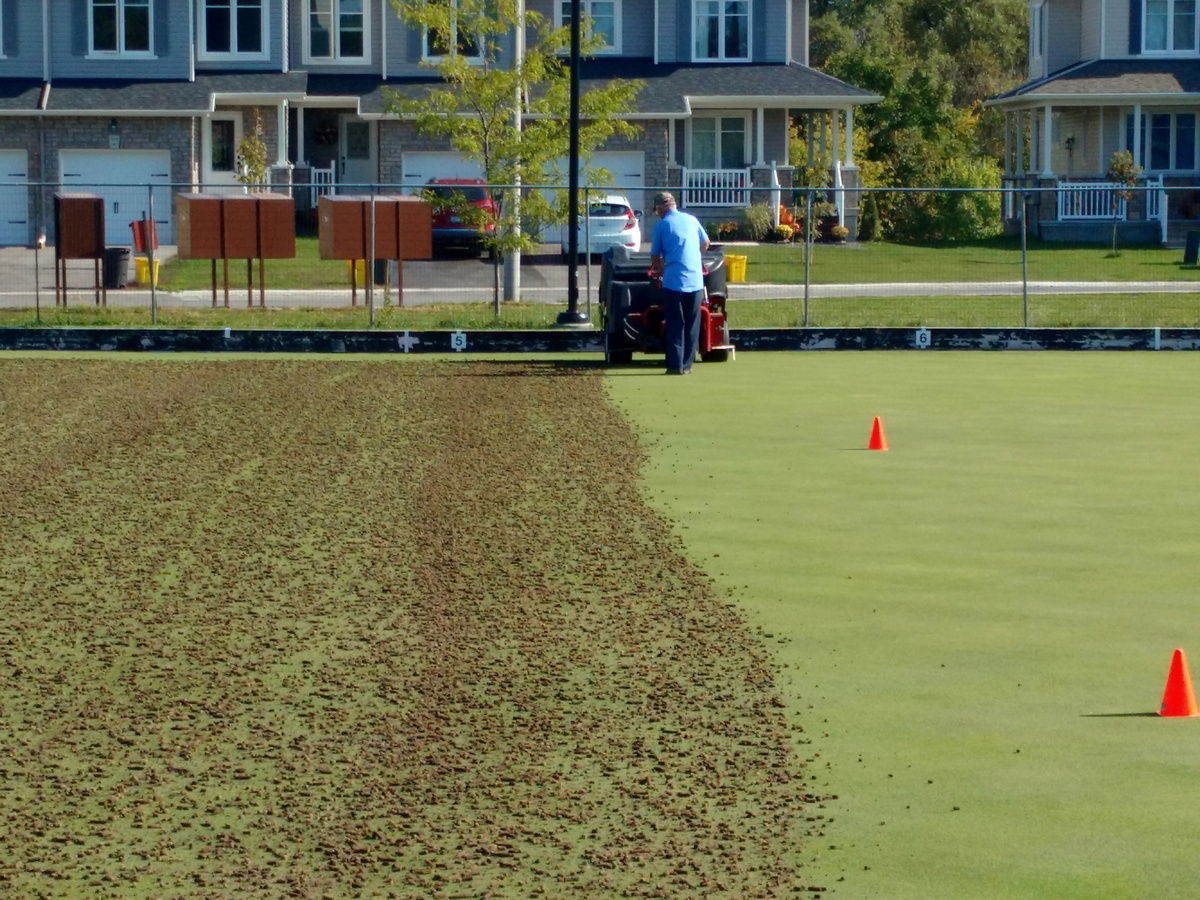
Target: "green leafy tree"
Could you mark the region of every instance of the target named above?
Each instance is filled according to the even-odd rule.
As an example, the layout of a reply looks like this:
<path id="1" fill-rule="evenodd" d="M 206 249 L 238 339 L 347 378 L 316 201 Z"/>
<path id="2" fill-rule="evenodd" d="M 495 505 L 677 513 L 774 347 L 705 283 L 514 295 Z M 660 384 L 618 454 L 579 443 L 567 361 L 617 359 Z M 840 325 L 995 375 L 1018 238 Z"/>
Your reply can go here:
<path id="1" fill-rule="evenodd" d="M 569 151 L 569 27 L 558 28 L 534 10 L 525 11 L 524 25 L 530 40 L 521 60 L 509 60 L 512 35 L 521 24 L 515 0 L 391 0 L 404 22 L 422 29 L 444 54 L 427 64 L 444 82 L 418 98 L 404 97 L 394 90 L 388 92 L 387 111 L 411 119 L 420 133 L 447 140 L 461 154 L 479 163 L 486 183 L 498 185 L 527 184 L 561 183 L 565 178 L 562 161 Z M 638 80 L 617 79 L 580 93 L 580 144 L 581 157 L 614 136 L 635 137 L 638 129 L 626 118 L 642 85 Z M 502 204 L 484 234 L 489 248 L 498 254 L 532 249 L 543 226 L 565 220 L 566 197 L 531 189 L 522 193 L 519 224 L 512 203 Z M 582 54 L 592 54 L 603 44 L 601 35 L 588 36 L 589 29 L 583 28 Z M 595 185 L 610 176 L 601 169 L 583 167 L 580 178 Z M 524 110 L 519 128 L 514 115 L 518 95 Z M 500 314 L 498 274 L 495 287 L 495 309 Z M 476 208 L 467 215 L 486 216 L 486 211 Z"/>
<path id="2" fill-rule="evenodd" d="M 260 110 L 255 107 L 252 112 L 253 122 L 251 133 L 245 136 L 238 146 L 236 161 L 236 180 L 249 189 L 262 190 L 267 183 L 269 170 L 268 151 L 264 138 L 264 128 Z"/>
<path id="3" fill-rule="evenodd" d="M 1117 244 L 1118 225 L 1122 201 L 1128 204 L 1133 198 L 1137 181 L 1143 169 L 1135 164 L 1131 151 L 1125 149 L 1114 153 L 1110 158 L 1107 171 L 1108 180 L 1123 186 L 1113 192 L 1112 199 L 1113 223 L 1112 228 L 1112 246 L 1110 256 L 1115 257 L 1120 255 Z"/>

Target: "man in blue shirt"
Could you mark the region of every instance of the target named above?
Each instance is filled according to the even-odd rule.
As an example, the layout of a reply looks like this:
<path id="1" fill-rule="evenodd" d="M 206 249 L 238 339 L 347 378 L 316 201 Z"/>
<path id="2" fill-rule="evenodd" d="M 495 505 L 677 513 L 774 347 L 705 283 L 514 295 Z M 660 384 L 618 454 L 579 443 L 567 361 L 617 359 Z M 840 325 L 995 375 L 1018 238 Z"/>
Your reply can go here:
<path id="1" fill-rule="evenodd" d="M 653 199 L 654 210 L 661 220 L 654 227 L 651 246 L 651 275 L 662 279 L 662 300 L 666 329 L 666 374 L 686 374 L 690 371 L 696 355 L 699 337 L 700 313 L 704 287 L 701 253 L 709 247 L 710 241 L 701 223 L 693 216 L 677 209 L 675 199 L 670 192 L 658 192 Z"/>

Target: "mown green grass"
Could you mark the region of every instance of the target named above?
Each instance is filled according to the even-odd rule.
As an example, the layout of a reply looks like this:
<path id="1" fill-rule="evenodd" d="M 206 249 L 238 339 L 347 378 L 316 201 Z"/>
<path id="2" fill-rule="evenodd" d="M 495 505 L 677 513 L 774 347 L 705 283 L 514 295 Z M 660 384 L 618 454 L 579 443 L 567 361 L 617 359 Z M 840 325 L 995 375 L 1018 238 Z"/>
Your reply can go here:
<path id="1" fill-rule="evenodd" d="M 758 353 L 675 380 L 658 378 L 658 365 L 613 371 L 610 394 L 646 437 L 646 491 L 680 526 L 691 552 L 776 647 L 787 699 L 821 789 L 836 795 L 811 879 L 851 898 L 1185 897 L 1193 895 L 1200 862 L 1184 851 L 1195 820 L 1193 796 L 1200 722 L 1145 715 L 1157 710 L 1174 646 L 1200 657 L 1200 621 L 1195 602 L 1196 509 L 1195 448 L 1200 445 L 1199 358 L 1195 354 Z M 886 454 L 864 450 L 874 415 L 882 416 L 891 449 Z"/>
<path id="2" fill-rule="evenodd" d="M 374 326 L 365 307 L 239 309 L 162 306 L 157 313 L 157 326 L 166 328 L 395 329 L 420 330 L 460 329 L 553 329 L 564 306 L 539 303 L 505 303 L 498 319 L 490 303 L 377 307 Z M 729 300 L 730 323 L 733 328 L 818 327 L 1021 327 L 1025 322 L 1022 296 L 952 296 L 811 298 L 806 321 L 804 300 Z M 1031 295 L 1029 299 L 1029 326 L 1035 327 L 1200 327 L 1200 293 L 1143 293 L 1139 294 Z M 0 327 L 151 327 L 150 308 L 76 306 L 65 309 L 0 309 Z"/>
<path id="3" fill-rule="evenodd" d="M 996 238 L 983 241 L 916 245 L 881 242 L 813 245 L 811 284 L 935 281 L 1020 281 L 1022 276 L 1020 246 L 1018 238 Z M 1115 258 L 1107 246 L 1075 245 L 1028 241 L 1028 275 L 1031 280 L 1086 281 L 1200 280 L 1200 273 L 1195 266 L 1183 266 L 1183 250 L 1157 247 L 1123 247 Z M 803 245 L 765 245 L 731 246 L 726 251 L 748 256 L 747 279 L 753 283 L 799 284 L 804 282 Z"/>
<path id="4" fill-rule="evenodd" d="M 1020 245 L 1017 238 L 998 238 L 981 241 L 916 245 L 885 242 L 864 242 L 841 245 L 814 244 L 811 282 L 815 284 L 932 281 L 1019 281 L 1021 277 Z M 1092 245 L 1081 246 L 1029 241 L 1028 272 L 1031 280 L 1069 281 L 1200 280 L 1200 269 L 1183 265 L 1183 250 L 1157 247 L 1128 247 L 1112 258 L 1110 248 Z M 345 261 L 320 259 L 316 238 L 297 238 L 295 260 L 269 260 L 266 265 L 268 289 L 312 289 L 349 287 Z M 748 256 L 747 279 L 752 283 L 803 284 L 803 245 L 730 245 L 726 251 Z M 206 290 L 211 286 L 211 263 L 207 260 L 181 260 L 174 258 L 161 265 L 160 286 L 167 291 Z M 230 261 L 230 289 L 245 288 L 245 263 Z"/>

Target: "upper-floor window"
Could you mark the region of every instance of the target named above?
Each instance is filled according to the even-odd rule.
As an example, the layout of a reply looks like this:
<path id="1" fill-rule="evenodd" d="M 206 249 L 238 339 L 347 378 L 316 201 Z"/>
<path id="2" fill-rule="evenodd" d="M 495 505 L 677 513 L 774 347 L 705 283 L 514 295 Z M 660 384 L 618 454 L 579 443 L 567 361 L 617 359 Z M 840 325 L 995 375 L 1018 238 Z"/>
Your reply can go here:
<path id="1" fill-rule="evenodd" d="M 426 59 L 436 59 L 448 56 L 459 56 L 474 60 L 482 59 L 483 40 L 468 27 L 459 27 L 457 0 L 442 0 L 449 8 L 448 29 L 425 29 L 423 43 L 423 54 Z"/>
<path id="2" fill-rule="evenodd" d="M 1144 50 L 1148 52 L 1194 52 L 1197 46 L 1197 29 L 1196 0 L 1144 0 Z"/>
<path id="3" fill-rule="evenodd" d="M 151 38 L 153 31 L 153 13 L 151 0 L 90 0 L 89 34 L 92 53 L 147 54 L 151 53 Z"/>
<path id="4" fill-rule="evenodd" d="M 750 0 L 693 0 L 693 31 L 694 35 L 693 56 L 695 60 L 726 61 L 748 60 L 750 53 Z"/>
<path id="5" fill-rule="evenodd" d="M 308 0 L 307 39 L 308 59 L 313 60 L 346 60 L 365 61 L 368 54 L 368 19 L 366 5 L 369 0 Z"/>
<path id="6" fill-rule="evenodd" d="M 254 56 L 265 56 L 267 50 L 265 0 L 202 0 L 201 31 L 201 57 Z"/>
<path id="7" fill-rule="evenodd" d="M 584 14 L 582 23 L 590 36 L 598 36 L 604 41 L 598 51 L 604 53 L 619 53 L 621 49 L 621 0 L 580 0 L 580 8 Z M 559 0 L 555 7 L 556 25 L 560 27 L 569 25 L 571 21 L 571 0 Z"/>

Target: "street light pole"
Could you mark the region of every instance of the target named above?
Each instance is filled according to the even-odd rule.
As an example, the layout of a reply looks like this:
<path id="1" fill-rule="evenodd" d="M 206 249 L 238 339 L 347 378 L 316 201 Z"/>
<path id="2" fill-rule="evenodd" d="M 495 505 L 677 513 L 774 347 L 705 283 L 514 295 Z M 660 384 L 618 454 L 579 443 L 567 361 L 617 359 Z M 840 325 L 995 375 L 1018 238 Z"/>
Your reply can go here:
<path id="1" fill-rule="evenodd" d="M 516 7 L 517 24 L 514 39 L 514 64 L 517 72 L 513 127 L 517 136 L 521 136 L 523 108 L 523 79 L 522 75 L 525 51 L 525 0 L 517 0 Z M 513 245 L 504 255 L 504 301 L 513 302 L 520 300 L 521 250 Z M 513 180 L 514 184 L 509 201 L 508 225 L 514 238 L 521 234 L 521 174 L 520 158 L 518 157 Z"/>
<path id="2" fill-rule="evenodd" d="M 568 208 L 568 309 L 559 315 L 557 322 L 560 326 L 580 326 L 589 324 L 588 317 L 579 310 L 578 281 L 578 241 L 579 109 L 579 61 L 581 6 L 580 0 L 571 0 L 571 18 L 569 72 L 570 78 Z"/>

